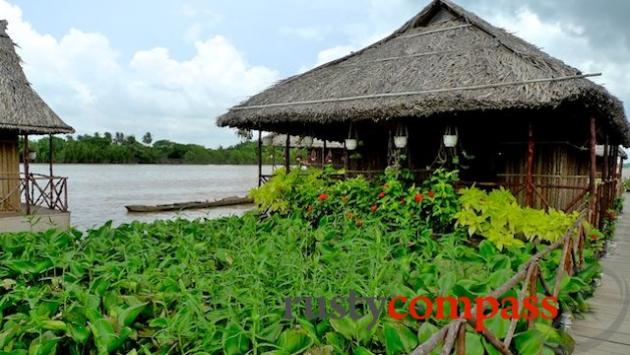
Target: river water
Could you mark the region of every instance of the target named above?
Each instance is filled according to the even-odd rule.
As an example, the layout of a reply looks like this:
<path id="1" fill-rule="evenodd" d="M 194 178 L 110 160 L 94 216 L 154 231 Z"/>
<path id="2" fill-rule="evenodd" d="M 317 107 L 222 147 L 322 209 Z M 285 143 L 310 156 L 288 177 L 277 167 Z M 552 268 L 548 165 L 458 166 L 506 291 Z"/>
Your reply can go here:
<path id="1" fill-rule="evenodd" d="M 68 196 L 72 224 L 80 229 L 85 229 L 102 224 L 111 219 L 115 225 L 136 220 L 149 221 L 179 217 L 190 218 L 208 217 L 212 218 L 235 214 L 241 214 L 252 207 L 251 205 L 199 210 L 191 210 L 179 212 L 157 213 L 127 213 L 124 205 L 135 204 L 155 204 L 179 202 L 211 200 L 234 195 L 243 196 L 257 183 L 257 166 L 207 165 L 112 165 L 56 164 L 54 168 L 54 176 L 68 176 Z M 48 175 L 48 164 L 32 164 L 31 171 Z"/>

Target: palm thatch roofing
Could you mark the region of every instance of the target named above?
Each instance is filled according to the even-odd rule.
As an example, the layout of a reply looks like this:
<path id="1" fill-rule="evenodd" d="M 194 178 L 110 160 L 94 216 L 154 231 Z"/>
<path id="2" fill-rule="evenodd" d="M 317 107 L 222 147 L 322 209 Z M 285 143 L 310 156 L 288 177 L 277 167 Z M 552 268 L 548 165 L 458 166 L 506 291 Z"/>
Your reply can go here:
<path id="1" fill-rule="evenodd" d="M 74 129 L 61 120 L 58 116 L 41 98 L 32 88 L 21 67 L 21 61 L 15 50 L 15 44 L 6 32 L 7 20 L 0 20 L 0 130 L 8 130 L 26 134 L 73 133 Z"/>
<path id="2" fill-rule="evenodd" d="M 326 142 L 326 149 L 344 149 L 344 144 L 340 142 L 336 141 L 326 141 L 316 138 L 314 138 L 310 144 L 306 144 L 304 136 L 290 136 L 289 148 L 313 148 L 315 149 L 324 148 L 324 142 Z M 263 142 L 270 140 L 271 144 L 269 145 L 276 147 L 286 147 L 286 134 L 271 133 L 263 137 Z"/>
<path id="3" fill-rule="evenodd" d="M 434 0 L 431 4 L 389 36 L 365 48 L 301 74 L 286 79 L 232 108 L 218 119 L 217 125 L 284 132 L 295 131 L 294 127 L 307 127 L 362 121 L 382 122 L 392 120 L 439 117 L 469 112 L 500 112 L 508 110 L 552 110 L 562 107 L 574 107 L 580 112 L 588 112 L 603 120 L 616 140 L 627 146 L 630 142 L 630 128 L 626 119 L 622 103 L 604 88 L 587 79 L 580 71 L 545 53 L 538 48 L 517 37 L 491 25 L 477 16 L 446 0 Z"/>

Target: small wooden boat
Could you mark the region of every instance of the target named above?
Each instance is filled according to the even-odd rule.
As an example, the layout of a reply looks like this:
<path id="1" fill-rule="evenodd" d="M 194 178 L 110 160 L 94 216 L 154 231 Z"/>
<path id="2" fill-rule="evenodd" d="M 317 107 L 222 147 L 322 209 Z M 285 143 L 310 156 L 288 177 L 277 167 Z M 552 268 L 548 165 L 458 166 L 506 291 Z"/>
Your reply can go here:
<path id="1" fill-rule="evenodd" d="M 174 211 L 178 211 L 192 209 L 201 209 L 247 204 L 253 203 L 252 199 L 248 197 L 229 196 L 224 198 L 212 201 L 197 201 L 155 205 L 126 205 L 125 207 L 128 212 L 153 212 Z"/>

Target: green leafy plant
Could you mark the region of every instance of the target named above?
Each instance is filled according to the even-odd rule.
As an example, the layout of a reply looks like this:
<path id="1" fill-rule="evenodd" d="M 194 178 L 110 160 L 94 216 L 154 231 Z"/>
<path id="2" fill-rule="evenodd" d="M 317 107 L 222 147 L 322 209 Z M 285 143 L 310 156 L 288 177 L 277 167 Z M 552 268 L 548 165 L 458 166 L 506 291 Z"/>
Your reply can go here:
<path id="1" fill-rule="evenodd" d="M 517 202 L 515 197 L 508 191 L 501 188 L 487 192 L 475 187 L 460 189 L 460 197 L 461 209 L 455 215 L 458 225 L 465 227 L 470 235 L 479 235 L 492 241 L 500 251 L 505 247 L 510 248 L 518 248 L 524 246 L 525 241 L 539 240 L 549 242 L 555 241 L 562 236 L 577 218 L 578 213 L 566 214 L 557 210 L 551 209 L 547 211 L 521 207 Z"/>

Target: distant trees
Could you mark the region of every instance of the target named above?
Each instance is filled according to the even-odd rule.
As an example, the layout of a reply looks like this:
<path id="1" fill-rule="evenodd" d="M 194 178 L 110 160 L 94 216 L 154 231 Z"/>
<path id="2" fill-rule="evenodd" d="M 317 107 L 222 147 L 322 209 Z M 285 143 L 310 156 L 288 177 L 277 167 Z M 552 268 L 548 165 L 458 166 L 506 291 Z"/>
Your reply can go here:
<path id="1" fill-rule="evenodd" d="M 112 135 L 110 132 L 90 134 L 74 136 L 69 135 L 64 138 L 54 137 L 54 161 L 60 163 L 103 163 L 128 164 L 256 164 L 256 142 L 248 140 L 230 147 L 224 148 L 209 149 L 197 144 L 182 144 L 166 140 L 158 140 L 154 142 L 151 133 L 147 132 L 142 138 L 142 143 L 137 141 L 135 136 L 117 132 Z M 29 142 L 31 149 L 37 152 L 38 162 L 47 162 L 49 149 L 48 138 L 44 138 L 38 141 Z M 266 147 L 267 151 L 265 157 L 269 160 L 270 148 Z M 282 149 L 278 148 L 277 157 L 282 155 Z"/>
<path id="2" fill-rule="evenodd" d="M 151 144 L 153 140 L 152 136 L 150 132 L 146 132 L 142 138 L 142 142 L 147 145 L 149 145 Z"/>

